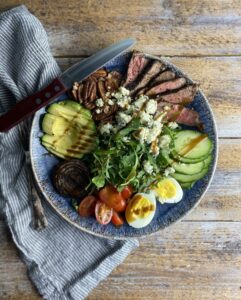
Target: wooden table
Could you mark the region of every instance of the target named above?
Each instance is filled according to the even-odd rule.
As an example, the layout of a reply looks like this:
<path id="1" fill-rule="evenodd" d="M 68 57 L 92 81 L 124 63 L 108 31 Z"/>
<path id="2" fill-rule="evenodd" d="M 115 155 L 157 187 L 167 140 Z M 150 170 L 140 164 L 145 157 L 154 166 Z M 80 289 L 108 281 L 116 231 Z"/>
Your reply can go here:
<path id="1" fill-rule="evenodd" d="M 241 0 L 176 0 L 171 1 L 165 0 L 134 0 L 130 1 L 118 0 L 79 1 L 71 0 L 66 1 L 30 0 L 25 1 L 5 0 L 0 3 L 1 10 L 24 2 L 27 6 L 41 21 L 47 31 L 52 52 L 63 69 L 78 60 L 111 43 L 127 37 L 135 37 L 138 41 L 137 48 L 151 54 L 166 56 L 171 61 L 200 83 L 203 90 L 206 94 L 214 111 L 218 127 L 220 150 L 217 170 L 210 188 L 200 205 L 180 222 L 163 231 L 140 241 L 140 247 L 135 251 L 105 280 L 89 295 L 88 299 L 209 299 L 241 299 L 241 133 Z M 0 299 L 34 300 L 41 299 L 27 277 L 25 267 L 20 259 L 3 220 L 0 220 Z"/>

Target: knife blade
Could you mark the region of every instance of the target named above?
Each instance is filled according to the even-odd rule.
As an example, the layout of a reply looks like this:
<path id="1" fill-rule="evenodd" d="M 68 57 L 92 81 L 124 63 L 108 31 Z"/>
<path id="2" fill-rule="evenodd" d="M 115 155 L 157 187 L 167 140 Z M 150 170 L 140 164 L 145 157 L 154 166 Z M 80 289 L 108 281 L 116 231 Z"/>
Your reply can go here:
<path id="1" fill-rule="evenodd" d="M 49 103 L 54 99 L 62 94 L 72 87 L 73 83 L 81 81 L 100 68 L 112 59 L 118 56 L 125 51 L 135 44 L 135 39 L 127 39 L 121 41 L 106 48 L 101 50 L 95 54 L 77 63 L 68 69 L 64 72 L 59 77 L 54 79 L 49 85 L 42 90 L 33 95 L 30 96 L 17 103 L 15 106 L 6 113 L 0 117 L 0 132 L 6 131 L 10 129 L 27 117 L 31 115 L 42 107 L 47 105 Z"/>

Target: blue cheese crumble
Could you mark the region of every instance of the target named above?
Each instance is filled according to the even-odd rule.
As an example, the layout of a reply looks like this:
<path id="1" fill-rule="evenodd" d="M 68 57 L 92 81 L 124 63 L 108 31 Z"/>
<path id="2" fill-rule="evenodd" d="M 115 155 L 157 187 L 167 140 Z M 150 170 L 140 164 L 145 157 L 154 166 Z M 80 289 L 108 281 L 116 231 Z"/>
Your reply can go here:
<path id="1" fill-rule="evenodd" d="M 153 167 L 150 163 L 149 161 L 145 160 L 143 163 L 143 167 L 145 172 L 149 174 L 152 174 L 153 172 Z"/>

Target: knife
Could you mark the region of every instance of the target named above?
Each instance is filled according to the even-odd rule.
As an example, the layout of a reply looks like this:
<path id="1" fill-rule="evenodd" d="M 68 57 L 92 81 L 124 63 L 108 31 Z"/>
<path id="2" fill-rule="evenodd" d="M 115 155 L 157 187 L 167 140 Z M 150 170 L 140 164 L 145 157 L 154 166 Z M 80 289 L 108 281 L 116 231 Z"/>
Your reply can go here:
<path id="1" fill-rule="evenodd" d="M 30 96 L 17 103 L 15 106 L 6 113 L 0 117 L 0 132 L 6 131 L 10 129 L 27 117 L 31 115 L 42 107 L 47 105 L 51 101 L 71 88 L 74 82 L 78 82 L 84 79 L 107 63 L 109 61 L 114 58 L 118 56 L 129 48 L 135 44 L 135 39 L 127 39 L 121 41 L 106 48 L 101 50 L 95 54 L 77 63 L 68 69 L 64 72 L 59 77 L 54 79 L 49 85 L 42 90 L 33 95 Z"/>

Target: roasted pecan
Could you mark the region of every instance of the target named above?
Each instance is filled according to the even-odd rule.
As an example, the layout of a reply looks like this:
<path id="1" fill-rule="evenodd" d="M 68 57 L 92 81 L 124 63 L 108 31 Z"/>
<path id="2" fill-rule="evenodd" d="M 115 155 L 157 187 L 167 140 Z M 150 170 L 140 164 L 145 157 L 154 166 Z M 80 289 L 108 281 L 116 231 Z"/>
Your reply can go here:
<path id="1" fill-rule="evenodd" d="M 92 102 L 97 99 L 97 89 L 96 85 L 97 85 L 95 81 L 96 80 L 92 80 L 89 88 L 89 96 L 87 101 Z"/>
<path id="2" fill-rule="evenodd" d="M 97 85 L 99 96 L 104 100 L 108 99 L 107 98 L 106 93 L 107 91 L 105 86 L 105 82 L 103 78 L 100 78 L 98 81 Z"/>
<path id="3" fill-rule="evenodd" d="M 92 110 L 95 109 L 96 105 L 95 106 L 95 102 L 84 102 L 84 106 L 88 109 Z"/>
<path id="4" fill-rule="evenodd" d="M 114 116 L 112 115 L 110 116 L 108 116 L 100 121 L 102 122 L 100 123 L 104 124 L 109 123 L 113 123 L 114 121 Z"/>
<path id="5" fill-rule="evenodd" d="M 80 84 L 79 84 L 77 96 L 79 102 L 82 103 L 83 101 L 82 97 L 82 93 L 84 85 L 82 83 Z"/>
<path id="6" fill-rule="evenodd" d="M 107 91 L 111 93 L 117 90 L 118 90 L 119 86 L 118 81 L 113 77 L 109 74 L 108 75 L 105 81 L 105 86 Z"/>
<path id="7" fill-rule="evenodd" d="M 115 104 L 111 106 L 105 105 L 102 110 L 101 113 L 97 114 L 95 110 L 92 115 L 94 120 L 99 121 L 105 119 L 110 116 L 114 114 L 117 110 L 118 108 L 117 104 Z"/>
<path id="8" fill-rule="evenodd" d="M 117 83 L 119 87 L 121 82 L 122 76 L 119 72 L 115 71 L 113 71 L 109 73 L 108 76 L 112 77 Z"/>
<path id="9" fill-rule="evenodd" d="M 92 76 L 98 79 L 98 78 L 102 77 L 106 77 L 108 73 L 107 72 L 105 69 L 100 69 L 98 70 L 91 75 Z"/>
<path id="10" fill-rule="evenodd" d="M 78 101 L 78 93 L 79 83 L 75 82 L 73 85 L 72 89 L 69 93 L 70 97 L 77 101 Z"/>
<path id="11" fill-rule="evenodd" d="M 88 78 L 87 80 L 84 81 L 83 84 L 82 97 L 84 103 L 88 98 L 89 94 L 89 90 L 91 82 Z"/>

